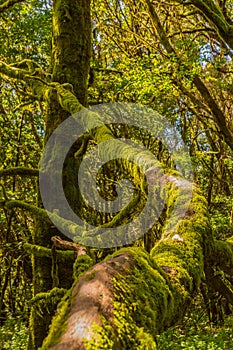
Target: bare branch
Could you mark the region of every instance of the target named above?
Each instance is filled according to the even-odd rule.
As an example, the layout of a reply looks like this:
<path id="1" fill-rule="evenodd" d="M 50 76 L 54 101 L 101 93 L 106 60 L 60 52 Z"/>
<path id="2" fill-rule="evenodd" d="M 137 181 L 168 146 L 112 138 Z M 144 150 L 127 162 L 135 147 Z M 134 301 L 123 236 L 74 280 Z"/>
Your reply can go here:
<path id="1" fill-rule="evenodd" d="M 77 256 L 84 255 L 86 254 L 86 250 L 85 247 L 77 243 L 71 242 L 64 240 L 63 240 L 58 236 L 53 236 L 51 239 L 55 247 L 64 250 L 68 250 L 75 251 L 77 254 Z"/>

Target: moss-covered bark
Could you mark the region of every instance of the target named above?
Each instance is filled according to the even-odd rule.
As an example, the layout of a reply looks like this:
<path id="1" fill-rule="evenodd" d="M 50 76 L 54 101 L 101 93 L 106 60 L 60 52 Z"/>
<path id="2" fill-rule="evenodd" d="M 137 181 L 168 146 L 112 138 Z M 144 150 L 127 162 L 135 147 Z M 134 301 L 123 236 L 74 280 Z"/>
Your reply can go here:
<path id="1" fill-rule="evenodd" d="M 150 254 L 146 252 L 141 248 L 124 248 L 114 254 L 103 262 L 92 267 L 78 282 L 74 287 L 70 298 L 63 303 L 62 311 L 54 318 L 50 334 L 42 346 L 42 350 L 75 349 L 156 349 L 156 335 L 181 320 L 191 301 L 198 291 L 204 271 L 204 246 L 205 238 L 209 232 L 209 226 L 206 202 L 204 198 L 195 190 L 188 217 L 182 220 L 175 231 L 169 233 L 155 245 Z M 172 177 L 172 184 L 168 193 L 168 198 L 177 190 Z M 177 240 L 175 234 L 179 235 L 181 239 Z M 168 206 L 168 212 L 173 209 Z"/>
<path id="2" fill-rule="evenodd" d="M 54 318 L 49 335 L 43 344 L 41 350 L 108 349 L 156 349 L 156 335 L 160 333 L 181 320 L 196 294 L 200 291 L 201 282 L 204 278 L 210 288 L 217 290 L 229 303 L 233 304 L 232 286 L 227 285 L 214 270 L 215 265 L 232 277 L 233 265 L 232 238 L 225 242 L 214 240 L 211 232 L 206 201 L 195 187 L 192 201 L 185 217 L 173 231 L 167 231 L 167 225 L 161 239 L 156 243 L 150 254 L 146 252 L 141 248 L 123 248 L 90 269 L 74 285 L 70 295 L 63 299 L 60 310 Z M 175 176 L 170 176 L 168 182 L 166 220 L 171 220 L 174 209 L 174 201 L 178 200 L 179 195 L 185 196 L 185 185 L 182 186 L 182 181 L 175 181 Z M 177 192 L 177 186 L 184 187 Z"/>
<path id="3" fill-rule="evenodd" d="M 207 220 L 206 205 L 202 197 L 196 193 L 189 212 L 174 232 L 168 230 L 163 232 L 162 239 L 155 245 L 150 254 L 146 253 L 142 248 L 123 249 L 104 262 L 95 266 L 83 276 L 71 291 L 67 292 L 58 308 L 58 314 L 52 323 L 50 333 L 43 345 L 42 349 L 102 349 L 156 349 L 155 335 L 178 321 L 184 314 L 193 296 L 198 290 L 203 273 L 212 277 L 210 265 L 216 252 L 220 254 L 218 265 L 227 273 L 232 270 L 231 245 L 215 243 L 208 233 L 209 229 Z M 37 99 L 47 102 L 46 130 L 45 143 L 57 126 L 71 114 L 78 111 L 87 105 L 87 80 L 89 71 L 91 30 L 90 23 L 90 0 L 54 0 L 54 9 L 51 69 L 52 75 L 42 74 L 35 63 L 27 60 L 13 67 L 0 61 L 0 72 L 8 77 L 23 81 L 31 88 L 32 93 Z M 1 204 L 10 207 L 19 207 L 30 210 L 35 216 L 35 230 L 32 245 L 25 245 L 25 249 L 31 252 L 33 257 L 33 291 L 32 310 L 30 322 L 31 336 L 28 350 L 37 350 L 48 331 L 55 304 L 70 286 L 72 282 L 73 257 L 67 253 L 55 252 L 51 250 L 51 237 L 57 234 L 57 230 L 45 216 L 42 209 L 17 201 L 9 201 Z M 92 137 L 97 144 L 105 140 L 112 140 L 112 145 L 108 150 L 100 148 L 100 156 L 110 154 L 114 159 L 114 152 L 127 154 L 131 149 L 119 141 L 93 112 L 88 121 L 89 129 L 97 127 L 88 137 Z M 82 152 L 82 142 L 74 144 L 65 162 L 64 175 L 70 180 L 64 183 L 65 191 L 74 210 L 79 210 L 79 194 L 76 190 L 73 182 Z M 76 260 L 76 280 L 92 263 L 91 258 L 86 256 Z M 145 153 L 140 155 L 136 152 L 131 158 L 143 166 L 154 166 L 154 159 Z M 120 223 L 135 203 L 132 203 L 106 226 Z M 171 215 L 173 199 L 169 200 L 166 218 L 175 222 L 175 217 Z M 83 233 L 81 228 L 63 220 L 64 225 L 72 225 L 68 229 L 77 231 L 77 235 Z M 172 198 L 176 189 L 172 181 L 169 193 Z M 173 239 L 175 234 L 179 234 L 182 240 Z M 231 301 L 231 293 L 226 289 L 226 295 Z M 143 180 L 138 186 L 143 193 Z M 222 257 L 221 252 L 227 255 L 227 262 Z M 50 203 L 51 208 L 56 208 L 56 203 Z M 22 172 L 27 174 L 27 170 L 17 169 Z M 56 182 L 51 189 L 56 191 Z M 223 287 L 219 279 L 219 290 Z M 40 197 L 37 205 L 41 206 Z M 209 101 L 210 107 L 215 106 Z M 62 220 L 57 214 L 58 220 Z"/>
<path id="4" fill-rule="evenodd" d="M 91 52 L 90 37 L 91 30 L 90 9 L 90 0 L 58 0 L 54 1 L 53 32 L 52 65 L 53 81 L 61 83 L 68 83 L 72 85 L 74 93 L 83 106 L 87 105 L 87 81 L 89 70 L 89 65 Z"/>
<path id="5" fill-rule="evenodd" d="M 49 220 L 45 210 L 36 206 L 32 204 L 27 203 L 23 201 L 17 200 L 2 200 L 4 201 L 0 201 L 0 207 L 4 207 L 8 209 L 19 208 L 29 212 L 34 216 L 39 218 L 45 221 L 45 222 L 49 222 Z"/>

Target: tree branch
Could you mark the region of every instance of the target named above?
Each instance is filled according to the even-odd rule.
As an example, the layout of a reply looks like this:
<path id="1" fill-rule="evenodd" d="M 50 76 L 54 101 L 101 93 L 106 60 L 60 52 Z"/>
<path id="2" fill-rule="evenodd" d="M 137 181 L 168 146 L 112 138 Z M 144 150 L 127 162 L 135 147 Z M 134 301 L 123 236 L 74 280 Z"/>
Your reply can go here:
<path id="1" fill-rule="evenodd" d="M 167 37 L 166 33 L 154 8 L 154 6 L 150 0 L 146 0 L 146 2 L 149 12 L 152 22 L 152 24 L 154 27 L 160 38 L 162 44 L 166 49 L 166 51 L 170 54 L 175 54 L 175 51 L 171 44 L 169 39 Z"/>
<path id="2" fill-rule="evenodd" d="M 51 258 L 52 260 L 52 250 L 49 248 L 44 247 L 37 245 L 28 243 L 24 243 L 26 244 L 23 244 L 23 249 L 29 254 L 34 254 L 41 257 L 41 256 L 44 257 Z M 77 257 L 77 253 L 73 251 L 61 251 L 57 250 L 56 252 L 58 260 L 64 263 L 65 263 L 69 260 L 70 260 L 74 261 Z"/>
<path id="3" fill-rule="evenodd" d="M 229 23 L 220 7 L 212 0 L 192 0 L 188 3 L 194 6 L 199 10 L 200 10 L 203 15 L 208 22 L 214 27 L 219 37 L 228 44 L 231 49 L 233 49 L 233 25 Z M 175 0 L 179 3 L 183 5 L 187 5 L 187 1 L 183 0 Z"/>
<path id="4" fill-rule="evenodd" d="M 197 89 L 200 93 L 211 111 L 215 121 L 219 128 L 223 134 L 226 142 L 230 147 L 233 151 L 233 134 L 226 122 L 226 120 L 224 114 L 220 108 L 219 107 L 215 100 L 211 95 L 209 91 L 203 81 L 196 74 L 193 81 Z"/>
<path id="5" fill-rule="evenodd" d="M 184 34 L 190 34 L 206 32 L 212 32 L 215 30 L 208 28 L 199 28 L 195 29 L 189 30 L 178 31 L 171 34 L 167 36 L 169 38 L 173 37 L 177 35 Z"/>
<path id="6" fill-rule="evenodd" d="M 19 208 L 26 210 L 40 218 L 44 218 L 42 219 L 50 222 L 47 214 L 46 210 L 40 208 L 32 204 L 27 203 L 23 201 L 17 200 L 0 200 L 0 208 L 12 209 Z"/>
<path id="7" fill-rule="evenodd" d="M 12 67 L 12 66 L 0 61 L 0 73 L 10 78 L 18 80 L 25 81 L 31 89 L 35 97 L 40 101 L 46 101 L 52 96 L 50 95 L 56 94 L 59 102 L 62 108 L 72 114 L 77 112 L 84 108 L 79 102 L 73 93 L 73 89 L 71 84 L 60 84 L 55 82 L 49 83 L 39 76 L 35 76 L 31 70 L 23 69 L 19 68 L 16 66 Z M 20 68 L 21 66 L 25 67 L 25 60 L 23 63 L 21 61 Z M 27 66 L 28 61 L 26 65 Z"/>
<path id="8" fill-rule="evenodd" d="M 216 123 L 225 137 L 226 142 L 230 147 L 233 151 L 233 134 L 227 125 L 225 117 L 221 109 L 218 105 L 215 100 L 211 95 L 209 91 L 198 75 L 195 75 L 193 81 L 195 86 L 203 98 L 212 114 Z M 175 50 L 167 36 L 153 5 L 150 0 L 146 0 L 150 16 L 153 24 L 160 38 L 161 42 L 165 48 L 168 53 L 173 55 L 176 59 L 178 64 L 182 63 L 180 58 Z M 190 91 L 187 96 L 192 100 L 195 101 L 197 100 Z M 181 90 L 185 90 L 181 81 L 178 81 L 177 84 Z M 189 69 L 188 65 L 186 68 Z"/>
<path id="9" fill-rule="evenodd" d="M 57 349 L 69 350 L 90 348 L 99 349 L 105 344 L 118 348 L 135 349 L 145 347 L 152 350 L 156 349 L 155 340 L 155 335 L 182 319 L 185 311 L 199 287 L 204 266 L 203 259 L 202 239 L 207 233 L 209 229 L 206 203 L 204 199 L 196 192 L 192 203 L 196 213 L 189 219 L 184 221 L 174 233 L 179 234 L 183 238 L 182 242 L 170 239 L 159 241 L 152 250 L 150 255 L 140 248 L 124 248 L 117 252 L 113 256 L 91 268 L 77 283 L 74 287 L 71 298 L 66 303 L 63 310 L 54 320 L 48 336 L 43 343 L 42 350 Z M 60 338 L 58 337 L 59 329 L 53 325 L 63 325 L 66 321 L 67 326 Z M 59 339 L 55 346 L 54 339 Z M 144 338 L 140 335 L 143 329 Z M 123 323 L 128 327 L 122 327 Z"/>
<path id="10" fill-rule="evenodd" d="M 77 255 L 77 256 L 84 255 L 86 254 L 86 250 L 85 247 L 77 243 L 71 242 L 64 240 L 63 240 L 58 236 L 53 236 L 51 239 L 55 247 L 64 250 L 68 250 L 75 251 Z"/>
<path id="11" fill-rule="evenodd" d="M 11 167 L 13 168 L 4 169 L 0 169 L 0 176 L 2 177 L 18 175 L 23 176 L 30 176 L 28 177 L 34 176 L 38 176 L 39 174 L 39 169 L 32 169 L 24 167 Z"/>
<path id="12" fill-rule="evenodd" d="M 218 5 L 212 0 L 192 0 L 192 4 L 197 8 L 204 14 L 205 18 L 209 20 L 209 21 L 213 26 L 216 30 L 216 31 L 223 40 L 233 49 L 233 25 L 230 25 L 226 20 L 223 13 Z"/>

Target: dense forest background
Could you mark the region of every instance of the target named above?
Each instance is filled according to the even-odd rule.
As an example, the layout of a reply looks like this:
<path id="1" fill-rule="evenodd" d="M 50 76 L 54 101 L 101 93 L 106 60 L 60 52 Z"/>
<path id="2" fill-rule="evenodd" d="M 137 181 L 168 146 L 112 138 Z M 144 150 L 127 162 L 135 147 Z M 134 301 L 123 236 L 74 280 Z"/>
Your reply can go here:
<path id="1" fill-rule="evenodd" d="M 0 349 L 39 349 L 50 328 L 49 336 L 41 349 L 53 348 L 61 335 L 57 335 L 64 319 L 50 321 L 61 309 L 67 319 L 69 308 L 66 303 L 70 297 L 71 289 L 91 267 L 101 263 L 113 254 L 113 259 L 118 259 L 119 248 L 83 248 L 86 254 L 76 257 L 77 247 L 49 221 L 41 201 L 38 183 L 39 163 L 47 140 L 56 127 L 71 114 L 85 107 L 110 102 L 131 102 L 144 105 L 164 115 L 181 136 L 188 149 L 192 163 L 195 186 L 193 205 L 196 209 L 186 218 L 178 237 L 185 235 L 181 242 L 169 238 L 166 244 L 160 240 L 169 215 L 165 210 L 149 232 L 125 248 L 128 257 L 142 256 L 136 263 L 145 270 L 140 271 L 141 281 L 136 273 L 134 288 L 126 279 L 125 287 L 119 284 L 115 287 L 119 295 L 130 294 L 140 282 L 147 291 L 145 298 L 140 291 L 124 303 L 130 310 L 128 315 L 119 313 L 116 324 L 117 331 L 110 331 L 111 322 L 99 332 L 104 340 L 101 344 L 92 342 L 85 349 L 164 349 L 230 349 L 232 344 L 233 262 L 233 122 L 232 96 L 233 92 L 233 2 L 213 0 L 116 1 L 102 0 L 86 1 L 0 0 L 0 64 L 1 86 L 0 109 L 1 137 L 1 185 L 0 206 L 1 224 L 0 321 Z M 109 126 L 109 131 L 103 129 L 85 135 L 75 143 L 66 160 L 64 187 L 73 209 L 83 218 L 92 217 L 91 222 L 101 226 L 111 223 L 118 225 L 137 215 L 146 198 L 144 178 L 140 176 L 132 180 L 133 167 L 126 162 L 113 162 L 103 169 L 100 186 L 106 198 L 115 198 L 115 183 L 118 179 L 113 170 L 114 166 L 122 170 L 123 175 L 131 180 L 140 196 L 134 211 L 121 212 L 116 220 L 111 214 L 88 214 L 79 192 L 74 186 L 74 173 L 78 168 L 84 155 L 109 134 L 113 138 L 126 135 L 134 141 L 139 142 L 156 156 L 167 175 L 180 178 L 171 155 L 162 143 L 137 129 Z M 172 298 L 179 300 L 177 308 L 161 307 L 158 314 L 162 320 L 160 326 L 155 315 L 161 305 L 151 302 L 158 284 L 151 287 L 145 281 L 158 277 L 149 273 L 153 268 L 166 279 Z M 174 186 L 168 182 L 167 208 L 172 207 L 174 199 Z M 193 272 L 190 266 L 200 258 L 200 264 Z M 196 234 L 199 226 L 203 226 L 203 232 Z M 121 279 L 127 274 L 123 268 Z M 185 262 L 179 271 L 181 259 Z M 155 263 L 148 262 L 153 256 Z M 92 277 L 85 279 L 90 282 Z"/>

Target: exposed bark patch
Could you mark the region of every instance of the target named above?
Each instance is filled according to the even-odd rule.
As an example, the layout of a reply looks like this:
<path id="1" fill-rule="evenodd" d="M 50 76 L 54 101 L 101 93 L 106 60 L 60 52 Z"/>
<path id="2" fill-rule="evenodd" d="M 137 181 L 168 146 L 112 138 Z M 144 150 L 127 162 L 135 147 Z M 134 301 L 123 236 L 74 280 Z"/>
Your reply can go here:
<path id="1" fill-rule="evenodd" d="M 122 253 L 119 255 L 109 259 L 105 262 L 98 264 L 93 267 L 82 277 L 74 288 L 72 294 L 72 299 L 70 309 L 71 310 L 67 320 L 66 326 L 67 330 L 62 336 L 58 344 L 52 347 L 51 350 L 81 350 L 86 348 L 83 343 L 83 339 L 90 340 L 93 334 L 92 325 L 102 325 L 101 317 L 107 318 L 110 323 L 113 323 L 113 314 L 114 310 L 112 302 L 113 298 L 113 279 L 117 274 L 126 275 L 128 270 L 130 269 L 131 261 L 129 253 Z"/>

